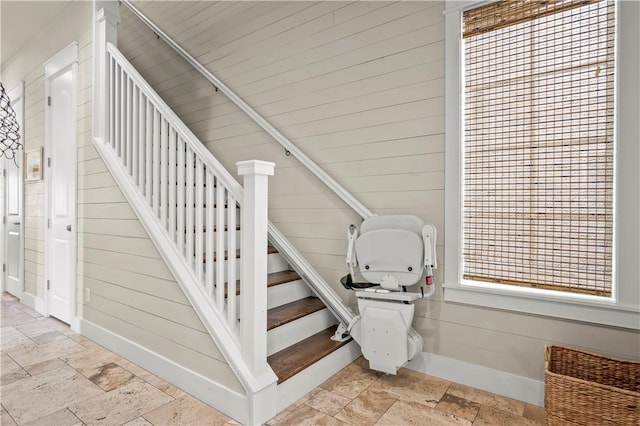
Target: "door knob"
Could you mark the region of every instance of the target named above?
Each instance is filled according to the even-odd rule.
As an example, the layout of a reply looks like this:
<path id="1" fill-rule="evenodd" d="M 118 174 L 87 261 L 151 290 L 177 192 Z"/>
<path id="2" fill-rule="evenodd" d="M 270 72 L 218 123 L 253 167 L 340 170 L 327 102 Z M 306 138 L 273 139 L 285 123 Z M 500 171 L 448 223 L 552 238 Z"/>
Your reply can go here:
<path id="1" fill-rule="evenodd" d="M 20 225 L 20 222 L 14 222 L 14 225 Z"/>
<path id="2" fill-rule="evenodd" d="M 71 225 L 67 225 L 66 230 L 70 232 L 71 232 Z"/>

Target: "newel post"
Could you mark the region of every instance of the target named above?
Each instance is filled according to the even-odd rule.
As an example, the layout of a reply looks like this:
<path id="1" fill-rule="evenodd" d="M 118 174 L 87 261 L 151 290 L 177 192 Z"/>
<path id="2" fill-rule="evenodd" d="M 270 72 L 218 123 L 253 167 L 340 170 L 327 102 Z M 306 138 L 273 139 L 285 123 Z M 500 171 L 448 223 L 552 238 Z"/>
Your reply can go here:
<path id="1" fill-rule="evenodd" d="M 236 162 L 239 175 L 244 176 L 244 198 L 241 209 L 241 275 L 240 334 L 242 353 L 245 361 L 255 376 L 263 375 L 268 370 L 267 357 L 267 244 L 268 220 L 267 216 L 268 194 L 268 177 L 274 174 L 274 163 L 255 160 Z"/>
<path id="2" fill-rule="evenodd" d="M 95 12 L 94 41 L 94 83 L 93 94 L 94 104 L 93 121 L 94 137 L 102 139 L 106 143 L 109 137 L 108 132 L 108 102 L 109 84 L 108 73 L 109 71 L 107 57 L 107 43 L 117 44 L 117 25 L 119 21 L 118 6 L 116 1 L 100 1 L 95 3 L 96 7 Z"/>

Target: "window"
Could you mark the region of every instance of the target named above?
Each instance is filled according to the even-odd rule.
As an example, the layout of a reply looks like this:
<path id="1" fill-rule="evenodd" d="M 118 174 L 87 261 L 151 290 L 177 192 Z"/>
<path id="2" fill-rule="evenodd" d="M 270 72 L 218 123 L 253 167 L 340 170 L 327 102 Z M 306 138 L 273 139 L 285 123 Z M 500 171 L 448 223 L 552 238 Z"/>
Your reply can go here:
<path id="1" fill-rule="evenodd" d="M 616 220 L 616 180 L 629 172 L 637 184 L 638 170 L 616 170 L 616 156 L 638 151 L 629 144 L 638 143 L 637 127 L 623 145 L 616 128 L 616 59 L 616 3 L 612 0 L 562 0 L 554 2 L 501 1 L 447 11 L 447 163 L 445 257 L 459 262 L 445 262 L 445 299 L 620 325 L 628 323 L 638 328 L 638 285 L 628 291 L 615 274 L 619 224 Z M 567 311 L 565 303 L 632 311 L 624 320 L 599 320 L 593 309 Z M 623 247 L 631 248 L 638 258 L 638 244 L 623 237 Z M 623 65 L 637 61 L 637 40 L 635 59 L 625 59 Z M 637 212 L 637 187 L 634 204 Z"/>
<path id="2" fill-rule="evenodd" d="M 611 296 L 613 218 L 614 38 L 615 34 L 614 3 L 610 0 L 591 2 L 499 2 L 464 12 L 465 103 L 464 108 L 463 251 L 464 279 Z"/>

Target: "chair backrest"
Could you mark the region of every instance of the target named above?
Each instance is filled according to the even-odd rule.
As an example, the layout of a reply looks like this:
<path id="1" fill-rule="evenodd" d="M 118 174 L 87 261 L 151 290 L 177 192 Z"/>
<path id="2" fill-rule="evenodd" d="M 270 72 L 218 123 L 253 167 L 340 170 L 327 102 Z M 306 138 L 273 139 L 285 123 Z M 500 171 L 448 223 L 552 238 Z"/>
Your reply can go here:
<path id="1" fill-rule="evenodd" d="M 410 215 L 387 215 L 385 216 L 375 216 L 367 219 L 360 225 L 358 237 L 355 242 L 355 255 L 363 278 L 372 283 L 380 284 L 384 276 L 390 275 L 397 280 L 397 286 L 410 286 L 415 284 L 422 278 L 424 267 L 424 241 L 422 235 L 423 221 L 417 217 Z"/>

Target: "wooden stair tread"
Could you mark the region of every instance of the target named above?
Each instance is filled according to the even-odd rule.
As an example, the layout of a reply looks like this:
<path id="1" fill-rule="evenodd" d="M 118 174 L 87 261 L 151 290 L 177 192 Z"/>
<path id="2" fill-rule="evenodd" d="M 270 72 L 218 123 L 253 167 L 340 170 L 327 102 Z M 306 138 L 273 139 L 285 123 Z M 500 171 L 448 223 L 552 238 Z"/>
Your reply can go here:
<path id="1" fill-rule="evenodd" d="M 294 271 L 282 271 L 273 273 L 267 275 L 267 288 L 271 287 L 300 279 L 300 276 Z M 240 295 L 240 282 L 238 279 L 236 282 L 236 295 Z M 225 298 L 229 297 L 228 296 L 227 283 L 225 283 Z"/>
<path id="2" fill-rule="evenodd" d="M 297 272 L 290 270 L 285 271 L 277 272 L 267 275 L 267 287 L 271 287 L 289 282 L 298 280 L 301 278 Z"/>
<path id="3" fill-rule="evenodd" d="M 267 310 L 267 330 L 271 330 L 275 328 L 286 324 L 325 308 L 325 306 L 321 300 L 315 297 L 310 296 Z"/>
<path id="4" fill-rule="evenodd" d="M 331 338 L 338 326 L 336 325 L 326 329 L 272 355 L 266 359 L 278 378 L 278 384 L 282 383 L 316 362 L 347 344 L 350 340 L 343 342 L 332 341 Z"/>
<path id="5" fill-rule="evenodd" d="M 267 254 L 271 254 L 278 253 L 278 250 L 274 247 L 269 245 L 268 247 L 267 245 Z M 224 251 L 224 260 L 228 260 L 229 258 L 228 251 Z M 240 259 L 240 250 L 236 250 L 236 259 Z M 207 259 L 207 255 L 203 253 L 203 263 L 206 263 Z M 213 260 L 215 263 L 217 260 L 217 253 L 214 253 Z"/>

